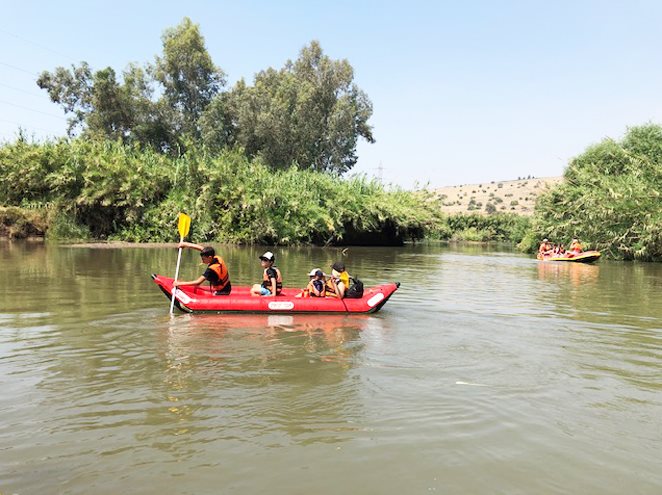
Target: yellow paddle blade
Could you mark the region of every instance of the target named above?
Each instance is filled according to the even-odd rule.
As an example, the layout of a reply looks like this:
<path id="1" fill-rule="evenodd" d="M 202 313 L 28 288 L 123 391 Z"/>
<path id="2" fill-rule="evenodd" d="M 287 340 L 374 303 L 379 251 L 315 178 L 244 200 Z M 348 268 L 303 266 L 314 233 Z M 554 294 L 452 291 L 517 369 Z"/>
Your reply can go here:
<path id="1" fill-rule="evenodd" d="M 184 239 L 188 234 L 190 229 L 191 219 L 189 216 L 183 213 L 178 213 L 178 229 L 181 239 Z"/>

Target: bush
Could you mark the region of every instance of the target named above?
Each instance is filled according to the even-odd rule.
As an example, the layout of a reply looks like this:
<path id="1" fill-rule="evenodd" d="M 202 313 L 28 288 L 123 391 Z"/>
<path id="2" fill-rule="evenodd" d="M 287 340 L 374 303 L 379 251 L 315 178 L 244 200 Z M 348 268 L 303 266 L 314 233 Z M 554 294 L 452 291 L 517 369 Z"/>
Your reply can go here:
<path id="1" fill-rule="evenodd" d="M 31 236 L 43 236 L 46 232 L 48 223 L 47 218 L 48 213 L 45 208 L 0 207 L 0 235 L 12 238 L 25 238 Z"/>
<path id="2" fill-rule="evenodd" d="M 389 243 L 409 238 L 418 239 L 438 230 L 443 220 L 440 199 L 425 191 L 410 192 L 395 188 L 387 189 L 380 183 L 362 176 L 343 178 L 334 175 L 291 167 L 283 170 L 272 170 L 259 159 L 248 159 L 241 150 L 226 150 L 212 156 L 203 148 L 189 147 L 185 155 L 175 158 L 136 146 L 124 145 L 118 142 L 75 139 L 41 144 L 20 141 L 0 147 L 0 200 L 2 204 L 19 206 L 28 202 L 36 204 L 57 204 L 61 215 L 50 217 L 51 236 L 58 238 L 106 238 L 137 241 L 176 241 L 176 214 L 185 210 L 194 219 L 190 236 L 200 242 L 213 241 L 244 243 L 280 244 L 353 242 L 370 237 Z"/>
<path id="3" fill-rule="evenodd" d="M 476 214 L 459 214 L 446 217 L 445 223 L 451 233 L 450 238 L 457 240 L 502 241 L 517 243 L 521 241 L 524 236 L 530 229 L 530 222 L 529 218 L 510 213 L 496 213 L 487 216 Z"/>

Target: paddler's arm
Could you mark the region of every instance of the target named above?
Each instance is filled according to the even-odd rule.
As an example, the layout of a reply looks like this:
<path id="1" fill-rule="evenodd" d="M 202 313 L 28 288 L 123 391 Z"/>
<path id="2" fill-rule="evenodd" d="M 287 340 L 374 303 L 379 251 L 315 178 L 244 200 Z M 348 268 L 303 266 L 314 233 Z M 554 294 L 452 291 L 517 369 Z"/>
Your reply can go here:
<path id="1" fill-rule="evenodd" d="M 200 276 L 199 278 L 193 281 L 177 281 L 173 282 L 173 287 L 186 286 L 194 286 L 202 284 L 206 280 L 204 276 Z"/>
<path id="2" fill-rule="evenodd" d="M 202 251 L 204 247 L 201 245 L 194 243 L 183 241 L 178 244 L 178 248 L 188 248 L 193 249 L 198 251 Z"/>

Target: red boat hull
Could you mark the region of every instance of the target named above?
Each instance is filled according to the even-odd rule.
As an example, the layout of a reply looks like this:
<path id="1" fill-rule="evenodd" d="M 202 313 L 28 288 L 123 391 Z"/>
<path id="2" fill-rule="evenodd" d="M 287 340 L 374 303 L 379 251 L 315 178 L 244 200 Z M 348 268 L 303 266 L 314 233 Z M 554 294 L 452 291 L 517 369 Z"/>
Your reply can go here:
<path id="1" fill-rule="evenodd" d="M 286 313 L 373 313 L 379 311 L 401 284 L 396 282 L 381 285 L 365 289 L 363 297 L 359 299 L 348 299 L 304 297 L 295 297 L 301 294 L 301 289 L 284 288 L 281 294 L 275 297 L 260 297 L 251 295 L 249 287 L 233 287 L 231 295 L 223 296 L 212 296 L 209 287 L 199 286 L 186 286 L 178 288 L 175 295 L 175 305 L 181 310 L 188 313 L 207 312 L 223 313 L 232 312 L 267 313 L 271 314 Z M 169 299 L 171 298 L 173 279 L 157 275 L 151 275 L 154 281 Z"/>

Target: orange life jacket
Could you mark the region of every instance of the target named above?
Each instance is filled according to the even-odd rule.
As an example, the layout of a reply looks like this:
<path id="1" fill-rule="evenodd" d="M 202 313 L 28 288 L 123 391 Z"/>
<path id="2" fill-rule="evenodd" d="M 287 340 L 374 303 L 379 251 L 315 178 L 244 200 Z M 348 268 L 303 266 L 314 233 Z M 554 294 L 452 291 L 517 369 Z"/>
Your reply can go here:
<path id="1" fill-rule="evenodd" d="M 551 251 L 553 248 L 551 244 L 551 243 L 546 242 L 548 243 L 541 243 L 539 247 L 539 253 L 545 253 Z"/>
<path id="2" fill-rule="evenodd" d="M 351 277 L 347 271 L 339 272 L 337 277 L 332 276 L 327 280 L 325 289 L 328 295 L 336 296 L 336 291 L 333 282 L 331 281 L 332 277 L 337 284 L 341 282 L 343 283 L 346 291 L 349 287 L 349 280 Z"/>
<path id="3" fill-rule="evenodd" d="M 210 284 L 212 291 L 221 291 L 226 288 L 229 283 L 229 275 L 227 267 L 222 258 L 218 256 L 214 256 L 212 263 L 208 267 L 217 274 L 218 278 L 218 282 L 214 285 Z"/>
<path id="4" fill-rule="evenodd" d="M 582 251 L 582 247 L 580 243 L 578 241 L 572 243 L 569 250 L 572 251 L 576 251 L 580 252 Z"/>

